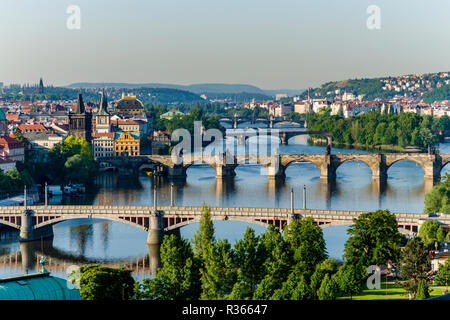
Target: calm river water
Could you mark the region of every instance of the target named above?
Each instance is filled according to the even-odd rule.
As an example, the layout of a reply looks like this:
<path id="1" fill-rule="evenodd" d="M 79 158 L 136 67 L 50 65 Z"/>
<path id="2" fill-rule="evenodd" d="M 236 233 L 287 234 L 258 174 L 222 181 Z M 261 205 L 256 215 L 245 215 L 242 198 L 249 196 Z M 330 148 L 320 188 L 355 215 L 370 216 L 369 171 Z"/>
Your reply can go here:
<path id="1" fill-rule="evenodd" d="M 200 206 L 204 202 L 212 206 L 283 207 L 288 208 L 290 204 L 290 189 L 294 189 L 295 207 L 301 207 L 303 202 L 302 195 L 303 184 L 307 189 L 307 207 L 321 209 L 367 210 L 388 209 L 394 212 L 422 212 L 424 205 L 424 196 L 433 186 L 423 178 L 423 170 L 413 162 L 398 162 L 389 169 L 387 183 L 381 186 L 372 183 L 371 170 L 364 163 L 350 162 L 338 167 L 336 183 L 329 185 L 320 181 L 320 171 L 311 163 L 294 163 L 286 171 L 286 180 L 282 183 L 270 183 L 259 165 L 244 165 L 236 167 L 236 177 L 232 182 L 218 182 L 215 178 L 215 171 L 210 167 L 203 165 L 195 165 L 188 168 L 186 184 L 175 185 L 175 201 L 177 205 L 193 205 Z M 66 278 L 69 266 L 96 262 L 113 266 L 126 266 L 133 268 L 136 279 L 150 277 L 155 266 L 157 248 L 149 248 L 146 243 L 147 233 L 129 225 L 102 220 L 74 220 L 54 225 L 54 240 L 27 245 L 20 244 L 16 238 L 0 240 L 0 278 L 36 270 L 37 260 L 42 248 L 48 261 L 48 270 L 57 276 Z M 97 179 L 97 190 L 81 199 L 66 199 L 65 202 L 107 205 L 153 205 L 152 187 L 155 182 L 158 190 L 158 205 L 170 205 L 170 184 L 162 179 L 154 182 L 152 178 L 142 174 L 138 180 L 119 178 L 113 173 L 105 173 Z M 265 231 L 265 227 L 234 221 L 215 221 L 216 238 L 226 238 L 233 243 L 242 237 L 247 227 L 251 227 L 259 234 Z M 345 225 L 323 229 L 329 256 L 341 260 L 344 244 L 347 238 Z M 305 135 L 290 139 L 288 146 L 280 146 L 280 153 L 324 153 L 324 147 L 307 145 Z M 191 240 L 199 224 L 192 224 L 181 228 L 181 235 Z M 331 153 L 364 153 L 364 151 L 333 148 Z M 440 153 L 450 153 L 450 143 L 440 144 Z M 446 166 L 442 172 L 450 172 L 450 166 Z"/>

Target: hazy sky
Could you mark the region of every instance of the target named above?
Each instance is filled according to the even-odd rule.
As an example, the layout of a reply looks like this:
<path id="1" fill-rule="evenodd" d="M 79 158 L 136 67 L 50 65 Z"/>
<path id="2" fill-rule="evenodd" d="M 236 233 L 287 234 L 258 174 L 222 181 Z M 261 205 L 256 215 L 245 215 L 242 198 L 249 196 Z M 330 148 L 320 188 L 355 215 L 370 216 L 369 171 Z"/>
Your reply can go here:
<path id="1" fill-rule="evenodd" d="M 0 83 L 36 83 L 42 75 L 45 84 L 65 85 L 74 82 L 125 82 L 136 83 L 153 82 L 182 84 L 203 83 L 243 83 L 256 85 L 264 89 L 290 88 L 299 89 L 319 85 L 324 82 L 343 79 L 444 71 L 450 71 L 450 1 L 444 0 L 193 0 L 0 0 Z M 378 5 L 381 10 L 381 30 L 369 30 L 365 24 L 369 16 L 366 11 L 369 5 Z M 68 5 L 78 5 L 81 10 L 81 30 L 69 30 L 66 25 L 69 16 L 66 12 Z"/>

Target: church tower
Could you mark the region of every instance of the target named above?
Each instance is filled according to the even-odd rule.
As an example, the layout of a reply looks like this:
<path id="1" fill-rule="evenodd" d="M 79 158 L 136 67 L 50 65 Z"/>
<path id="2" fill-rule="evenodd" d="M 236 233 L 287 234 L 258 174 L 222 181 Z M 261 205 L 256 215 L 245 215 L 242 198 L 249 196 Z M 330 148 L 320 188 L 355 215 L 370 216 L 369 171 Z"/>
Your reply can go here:
<path id="1" fill-rule="evenodd" d="M 108 104 L 106 96 L 104 91 L 103 89 L 102 93 L 98 111 L 95 118 L 96 124 L 96 132 L 101 133 L 106 133 L 110 132 L 110 115 L 107 110 Z"/>
<path id="2" fill-rule="evenodd" d="M 44 93 L 44 89 L 43 80 L 41 76 L 39 84 L 39 88 L 38 91 L 39 89 L 39 94 L 43 94 Z"/>
<path id="3" fill-rule="evenodd" d="M 81 93 L 79 93 L 76 108 L 74 113 L 69 112 L 69 135 L 76 137 L 80 137 L 84 139 L 89 143 L 91 143 L 92 137 L 92 114 L 85 111 L 83 100 Z"/>

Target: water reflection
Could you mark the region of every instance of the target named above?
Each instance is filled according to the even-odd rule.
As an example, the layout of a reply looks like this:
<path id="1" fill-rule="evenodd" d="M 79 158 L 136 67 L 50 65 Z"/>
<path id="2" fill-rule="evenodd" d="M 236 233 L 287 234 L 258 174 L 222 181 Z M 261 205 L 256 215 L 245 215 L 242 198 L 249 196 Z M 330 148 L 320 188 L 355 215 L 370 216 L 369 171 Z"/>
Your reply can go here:
<path id="1" fill-rule="evenodd" d="M 57 274 L 65 279 L 68 275 L 68 268 L 71 266 L 81 266 L 96 263 L 111 267 L 125 267 L 133 270 L 133 274 L 137 280 L 152 276 L 161 265 L 160 256 L 160 246 L 151 245 L 147 245 L 147 254 L 130 259 L 123 259 L 101 260 L 88 258 L 81 254 L 79 255 L 64 251 L 54 246 L 52 240 L 44 240 L 46 241 L 22 242 L 18 245 L 18 250 L 8 251 L 4 251 L 0 253 L 0 278 L 2 277 L 37 272 L 40 268 L 40 257 L 44 255 L 47 261 L 46 268 L 53 274 Z"/>
<path id="2" fill-rule="evenodd" d="M 306 208 L 346 210 L 368 210 L 388 209 L 395 212 L 423 212 L 424 194 L 431 190 L 434 181 L 424 178 L 423 170 L 412 162 L 398 162 L 388 170 L 388 180 L 373 180 L 370 168 L 360 162 L 346 163 L 338 167 L 336 180 L 329 183 L 321 181 L 319 170 L 311 163 L 297 162 L 287 167 L 285 180 L 270 180 L 259 165 L 239 165 L 236 169 L 236 176 L 232 179 L 216 179 L 214 169 L 206 165 L 193 165 L 188 170 L 186 181 L 174 181 L 173 198 L 176 205 L 191 205 L 200 206 L 204 201 L 210 206 L 290 207 L 290 190 L 294 189 L 294 204 L 297 209 L 303 207 L 303 186 L 306 185 Z M 57 276 L 66 277 L 65 268 L 73 264 L 98 263 L 113 266 L 126 266 L 134 268 L 136 278 L 150 277 L 159 264 L 159 247 L 147 247 L 147 233 L 132 226 L 110 221 L 91 219 L 65 221 L 54 226 L 54 238 L 52 242 L 44 242 L 43 251 L 40 243 L 24 245 L 18 243 L 18 233 L 0 229 L 0 277 L 22 274 L 27 270 L 37 270 L 39 257 L 42 252 L 51 263 L 49 270 Z M 112 171 L 99 176 L 96 181 L 97 187 L 83 197 L 58 199 L 50 197 L 50 203 L 94 204 L 103 205 L 153 205 L 153 187 L 158 188 L 158 205 L 169 205 L 171 198 L 171 182 L 163 177 L 153 178 L 143 174 L 138 179 L 119 177 Z M 236 221 L 214 221 L 217 238 L 227 238 L 232 242 L 243 237 L 247 225 L 253 227 L 258 235 L 265 231 L 264 227 Z M 340 260 L 346 237 L 346 226 L 323 229 L 330 256 Z M 306 145 L 306 137 L 298 136 L 290 140 L 288 146 L 280 146 L 280 153 L 324 153 L 324 147 Z M 181 229 L 181 235 L 191 239 L 199 224 L 191 224 Z M 333 148 L 334 153 L 342 152 L 363 153 L 367 151 L 348 150 Z M 450 144 L 441 144 L 441 153 L 450 153 Z M 442 170 L 443 174 L 450 170 L 450 164 Z"/>

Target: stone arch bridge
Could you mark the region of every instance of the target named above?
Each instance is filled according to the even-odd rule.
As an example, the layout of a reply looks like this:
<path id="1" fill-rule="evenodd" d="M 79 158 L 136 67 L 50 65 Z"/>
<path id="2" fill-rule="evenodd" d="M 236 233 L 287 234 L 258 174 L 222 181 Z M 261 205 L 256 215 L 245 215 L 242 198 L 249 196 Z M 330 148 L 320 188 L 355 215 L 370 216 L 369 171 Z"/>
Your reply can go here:
<path id="1" fill-rule="evenodd" d="M 56 205 L 54 206 L 30 206 L 26 208 L 16 206 L 0 207 L 0 225 L 5 225 L 20 230 L 21 241 L 30 241 L 53 237 L 53 225 L 65 221 L 73 219 L 100 219 L 116 221 L 137 227 L 148 232 L 147 244 L 161 244 L 162 236 L 165 232 L 173 232 L 185 225 L 198 222 L 201 216 L 202 207 L 186 206 L 164 206 L 160 207 L 138 206 L 72 206 Z M 212 220 L 235 220 L 259 224 L 264 226 L 273 225 L 281 229 L 292 220 L 307 217 L 311 217 L 322 227 L 353 224 L 353 219 L 361 215 L 364 211 L 350 211 L 283 208 L 253 208 L 231 207 L 211 207 Z M 399 228 L 407 232 L 417 232 L 421 224 L 426 220 L 435 220 L 439 222 L 447 229 L 450 225 L 450 216 L 442 215 L 431 217 L 427 214 L 405 213 L 395 213 Z"/>
<path id="2" fill-rule="evenodd" d="M 401 161 L 412 161 L 423 169 L 425 178 L 437 181 L 444 166 L 450 162 L 450 154 L 407 153 L 371 154 L 292 154 L 270 155 L 232 155 L 228 153 L 217 155 L 187 155 L 177 158 L 171 156 L 151 155 L 132 157 L 121 157 L 99 158 L 98 162 L 107 163 L 110 168 L 118 168 L 120 174 L 137 174 L 141 168 L 147 168 L 167 175 L 173 179 L 185 179 L 187 170 L 192 164 L 203 163 L 213 167 L 218 179 L 234 177 L 236 166 L 243 164 L 257 164 L 265 167 L 269 179 L 284 179 L 286 170 L 291 163 L 302 162 L 308 162 L 314 164 L 320 171 L 320 178 L 328 182 L 335 179 L 337 170 L 343 163 L 358 161 L 366 164 L 371 169 L 373 180 L 386 179 L 388 175 L 388 169 L 394 164 Z"/>

